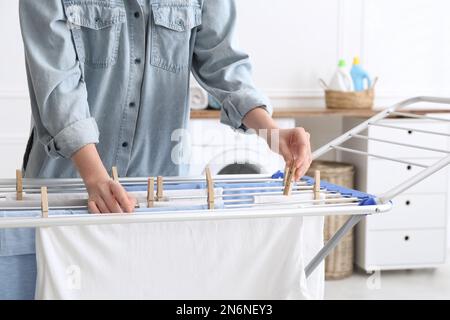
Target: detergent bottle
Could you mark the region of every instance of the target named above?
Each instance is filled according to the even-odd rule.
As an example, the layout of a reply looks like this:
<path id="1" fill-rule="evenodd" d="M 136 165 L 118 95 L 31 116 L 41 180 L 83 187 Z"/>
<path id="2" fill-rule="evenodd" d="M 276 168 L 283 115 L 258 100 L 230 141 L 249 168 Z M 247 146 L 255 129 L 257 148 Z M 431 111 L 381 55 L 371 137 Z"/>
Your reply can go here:
<path id="1" fill-rule="evenodd" d="M 354 90 L 353 86 L 353 82 L 351 77 L 349 73 L 346 68 L 346 64 L 345 60 L 341 59 L 342 60 L 339 60 L 338 68 L 335 73 L 330 82 L 329 87 L 330 90 L 339 91 L 352 91 Z"/>
<path id="2" fill-rule="evenodd" d="M 350 72 L 355 90 L 356 91 L 362 91 L 370 88 L 371 86 L 371 80 L 368 73 L 361 67 L 359 58 L 355 57 L 353 61 L 353 65 Z M 365 88 L 365 81 L 367 85 Z"/>

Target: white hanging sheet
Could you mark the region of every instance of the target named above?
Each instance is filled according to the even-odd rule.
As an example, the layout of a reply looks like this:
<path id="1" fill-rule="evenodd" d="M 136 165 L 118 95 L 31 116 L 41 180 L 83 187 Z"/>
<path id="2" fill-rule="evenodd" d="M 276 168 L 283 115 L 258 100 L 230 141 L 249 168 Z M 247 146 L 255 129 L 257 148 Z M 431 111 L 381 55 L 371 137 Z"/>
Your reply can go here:
<path id="1" fill-rule="evenodd" d="M 39 228 L 36 233 L 36 249 L 38 270 L 36 299 L 303 299 L 323 297 L 323 268 L 318 268 L 307 281 L 303 269 L 323 244 L 322 232 L 323 218 L 280 218 L 152 223 L 136 224 L 76 226 Z M 303 195 L 295 195 L 300 200 Z"/>

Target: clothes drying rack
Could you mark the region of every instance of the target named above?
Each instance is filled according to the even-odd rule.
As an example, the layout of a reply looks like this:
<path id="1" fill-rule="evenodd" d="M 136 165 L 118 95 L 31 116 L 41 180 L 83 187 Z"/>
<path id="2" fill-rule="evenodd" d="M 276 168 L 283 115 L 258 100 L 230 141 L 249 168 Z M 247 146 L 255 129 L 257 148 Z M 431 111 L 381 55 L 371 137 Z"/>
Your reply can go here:
<path id="1" fill-rule="evenodd" d="M 390 140 L 376 139 L 363 134 L 369 127 L 378 126 L 399 130 L 413 131 L 432 136 L 450 137 L 450 133 L 417 129 L 411 121 L 411 127 L 395 126 L 382 122 L 389 117 L 396 117 L 427 120 L 433 122 L 450 122 L 449 119 L 415 114 L 404 110 L 407 106 L 421 102 L 429 103 L 450 104 L 450 99 L 433 97 L 415 97 L 401 102 L 377 114 L 314 152 L 312 159 L 316 159 L 331 151 L 352 153 L 364 157 L 378 158 L 422 168 L 421 172 L 379 195 L 372 195 L 338 186 L 320 180 L 320 173 L 316 172 L 315 178 L 303 177 L 299 182 L 291 182 L 293 170 L 287 170 L 271 175 L 221 175 L 212 177 L 208 169 L 205 176 L 189 177 L 127 178 L 119 178 L 113 168 L 113 178 L 119 182 L 133 194 L 133 188 L 140 191 L 134 193 L 140 203 L 139 211 L 133 214 L 86 214 L 87 195 L 82 179 L 22 179 L 19 170 L 16 179 L 0 179 L 0 212 L 16 211 L 29 211 L 35 213 L 29 217 L 0 217 L 0 228 L 23 228 L 80 225 L 137 223 L 262 218 L 312 216 L 348 215 L 349 219 L 345 223 L 329 240 L 305 268 L 305 275 L 309 276 L 350 230 L 366 216 L 388 212 L 392 206 L 391 200 L 408 189 L 446 166 L 450 163 L 450 150 L 437 149 L 419 145 L 396 142 L 394 137 Z M 375 154 L 350 148 L 345 145 L 350 139 L 369 140 L 403 147 L 435 152 L 443 155 L 440 160 L 430 166 L 397 158 L 393 155 Z M 205 206 L 179 210 L 156 206 L 157 202 L 166 202 L 191 199 L 204 200 Z M 166 197 L 164 193 L 168 189 L 204 190 L 204 194 L 187 195 Z M 274 202 L 255 203 L 254 198 L 259 195 L 274 196 Z M 58 210 L 71 210 L 71 214 L 51 214 Z M 77 214 L 77 210 L 84 210 L 85 214 Z M 65 195 L 63 199 L 57 195 Z"/>

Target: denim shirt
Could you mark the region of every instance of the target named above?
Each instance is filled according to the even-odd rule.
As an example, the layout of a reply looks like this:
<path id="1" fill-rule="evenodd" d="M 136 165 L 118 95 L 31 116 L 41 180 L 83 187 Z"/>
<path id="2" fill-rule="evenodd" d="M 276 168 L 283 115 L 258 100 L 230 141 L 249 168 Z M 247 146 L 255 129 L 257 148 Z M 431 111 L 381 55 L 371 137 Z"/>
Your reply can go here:
<path id="1" fill-rule="evenodd" d="M 233 37 L 236 15 L 235 0 L 20 0 L 20 19 L 24 44 L 32 113 L 32 131 L 24 159 L 25 177 L 74 177 L 79 176 L 70 158 L 78 150 L 87 144 L 95 143 L 106 169 L 117 166 L 121 176 L 175 175 L 184 173 L 176 158 L 179 141 L 171 137 L 174 130 L 187 127 L 189 119 L 189 80 L 191 71 L 202 86 L 222 104 L 221 122 L 235 128 L 242 128 L 242 118 L 253 108 L 263 106 L 270 114 L 271 108 L 267 99 L 252 83 L 249 56 L 237 49 Z"/>

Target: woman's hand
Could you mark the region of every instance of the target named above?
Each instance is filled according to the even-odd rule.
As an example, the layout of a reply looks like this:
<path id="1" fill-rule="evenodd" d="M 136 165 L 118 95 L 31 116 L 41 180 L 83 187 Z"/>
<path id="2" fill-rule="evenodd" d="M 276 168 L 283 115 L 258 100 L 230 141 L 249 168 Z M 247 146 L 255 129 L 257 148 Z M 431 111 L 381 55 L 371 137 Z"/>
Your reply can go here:
<path id="1" fill-rule="evenodd" d="M 112 180 L 109 176 L 103 165 L 95 145 L 90 144 L 85 146 L 76 152 L 72 157 L 72 159 L 85 183 L 89 195 L 88 204 L 89 213 L 129 213 L 133 212 L 136 204 L 136 199 L 129 195 L 123 187 L 119 183 Z"/>
<path id="2" fill-rule="evenodd" d="M 292 129 L 279 129 L 279 142 L 278 153 L 283 156 L 287 166 L 290 167 L 295 166 L 296 172 L 294 179 L 297 180 L 304 176 L 311 165 L 312 159 L 310 140 L 310 134 L 302 128 L 296 128 Z"/>
<path id="3" fill-rule="evenodd" d="M 92 182 L 87 182 L 86 185 L 89 195 L 88 206 L 89 212 L 94 213 L 132 213 L 136 204 L 136 199 L 129 195 L 123 187 L 117 182 L 107 176 L 105 177 L 96 179 Z"/>
<path id="4" fill-rule="evenodd" d="M 252 110 L 245 115 L 243 122 L 248 128 L 252 128 L 263 137 L 266 139 L 269 146 L 273 151 L 282 155 L 288 167 L 291 167 L 293 163 L 296 169 L 295 180 L 300 179 L 306 172 L 310 166 L 312 159 L 310 140 L 310 135 L 303 128 L 283 129 L 279 129 L 276 123 L 262 107 L 259 107 Z M 261 130 L 267 130 L 264 132 Z"/>

